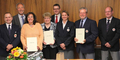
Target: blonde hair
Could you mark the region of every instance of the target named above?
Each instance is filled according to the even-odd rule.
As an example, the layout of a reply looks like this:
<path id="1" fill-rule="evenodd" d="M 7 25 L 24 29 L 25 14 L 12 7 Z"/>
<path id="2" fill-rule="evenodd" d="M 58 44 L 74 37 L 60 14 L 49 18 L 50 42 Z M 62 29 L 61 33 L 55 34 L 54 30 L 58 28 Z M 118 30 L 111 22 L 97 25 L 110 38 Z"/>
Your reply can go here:
<path id="1" fill-rule="evenodd" d="M 51 17 L 51 14 L 48 12 L 47 12 L 43 14 L 43 18 L 47 16 L 47 17 Z"/>

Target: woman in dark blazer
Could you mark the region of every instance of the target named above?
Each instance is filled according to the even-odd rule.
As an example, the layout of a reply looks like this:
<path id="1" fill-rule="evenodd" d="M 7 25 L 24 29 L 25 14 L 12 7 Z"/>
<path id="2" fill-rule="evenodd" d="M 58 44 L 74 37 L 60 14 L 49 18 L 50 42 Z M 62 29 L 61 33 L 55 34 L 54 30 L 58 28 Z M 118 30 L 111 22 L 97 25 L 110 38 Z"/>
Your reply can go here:
<path id="1" fill-rule="evenodd" d="M 57 23 L 55 34 L 55 38 L 58 45 L 58 48 L 59 52 L 64 52 L 64 58 L 67 59 L 74 59 L 74 51 L 73 53 L 74 45 L 74 23 L 69 21 L 68 19 L 69 15 L 66 11 L 63 11 L 62 14 L 62 22 Z"/>

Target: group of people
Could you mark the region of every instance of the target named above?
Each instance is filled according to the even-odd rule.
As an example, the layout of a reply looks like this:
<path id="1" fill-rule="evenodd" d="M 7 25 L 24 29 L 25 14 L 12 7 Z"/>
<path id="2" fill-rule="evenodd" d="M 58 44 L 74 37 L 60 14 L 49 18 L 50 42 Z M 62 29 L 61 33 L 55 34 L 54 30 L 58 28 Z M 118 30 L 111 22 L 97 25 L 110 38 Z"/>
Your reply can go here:
<path id="1" fill-rule="evenodd" d="M 5 12 L 4 18 L 5 24 L 0 25 L 0 60 L 5 60 L 7 55 L 9 54 L 11 49 L 17 46 L 21 47 L 22 49 L 26 51 L 27 49 L 27 37 L 37 37 L 37 49 L 43 52 L 43 54 L 44 58 L 49 59 L 55 59 L 56 57 L 56 53 L 60 52 L 64 52 L 64 58 L 67 59 L 74 59 L 74 54 L 75 44 L 78 40 L 75 35 L 76 35 L 75 30 L 77 28 L 85 28 L 85 37 L 83 41 L 85 43 L 76 43 L 76 49 L 80 59 L 93 59 L 95 58 L 94 47 L 94 43 L 97 37 L 98 36 L 99 36 L 101 43 L 101 52 L 102 60 L 107 60 L 110 52 L 111 55 L 113 60 L 118 60 L 119 58 L 119 47 L 120 29 L 120 20 L 114 17 L 113 16 L 113 8 L 111 7 L 106 7 L 105 12 L 105 16 L 107 17 L 100 20 L 99 19 L 98 28 L 96 22 L 97 21 L 92 20 L 87 17 L 88 12 L 87 8 L 83 7 L 79 9 L 79 17 L 81 18 L 74 23 L 70 21 L 69 20 L 69 16 L 68 12 L 64 11 L 60 14 L 61 9 L 59 4 L 54 4 L 53 7 L 54 15 L 52 15 L 48 12 L 47 12 L 43 14 L 44 21 L 45 22 L 41 24 L 37 22 L 36 17 L 36 16 L 33 12 L 29 12 L 26 14 L 24 14 L 25 7 L 24 4 L 20 3 L 19 2 L 16 6 L 16 8 L 18 12 L 18 14 L 12 17 L 11 13 L 7 12 L 6 14 Z M 48 30 L 53 30 L 54 38 L 54 44 L 46 44 L 43 37 L 44 31 L 50 31 Z"/>

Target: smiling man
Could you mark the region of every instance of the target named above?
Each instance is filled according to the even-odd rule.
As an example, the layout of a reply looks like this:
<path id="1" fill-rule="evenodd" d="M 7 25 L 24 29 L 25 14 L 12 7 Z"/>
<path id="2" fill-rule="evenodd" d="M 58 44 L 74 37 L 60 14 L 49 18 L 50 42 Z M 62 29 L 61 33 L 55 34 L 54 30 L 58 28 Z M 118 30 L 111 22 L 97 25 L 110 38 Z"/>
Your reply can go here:
<path id="1" fill-rule="evenodd" d="M 11 14 L 9 13 L 5 13 L 4 18 L 5 24 L 1 25 L 0 26 L 0 60 L 6 60 L 6 58 L 10 52 L 10 50 L 18 45 L 20 41 L 20 30 L 19 26 L 12 24 L 12 19 L 13 19 Z"/>
<path id="2" fill-rule="evenodd" d="M 61 14 L 60 13 L 61 9 L 59 4 L 55 4 L 54 3 L 53 8 L 54 15 L 52 15 L 52 19 L 51 20 L 52 22 L 57 23 L 62 21 Z"/>
<path id="3" fill-rule="evenodd" d="M 100 20 L 99 21 L 98 27 L 99 33 L 99 37 L 101 41 L 101 48 L 102 52 L 101 50 L 102 54 L 102 60 L 108 60 L 108 56 L 110 52 L 111 55 L 113 60 L 119 60 L 118 56 L 119 58 L 119 51 L 118 53 L 119 49 L 119 44 L 120 30 L 120 20 L 114 17 L 113 16 L 113 8 L 111 7 L 106 7 L 105 12 L 105 16 L 107 17 Z"/>

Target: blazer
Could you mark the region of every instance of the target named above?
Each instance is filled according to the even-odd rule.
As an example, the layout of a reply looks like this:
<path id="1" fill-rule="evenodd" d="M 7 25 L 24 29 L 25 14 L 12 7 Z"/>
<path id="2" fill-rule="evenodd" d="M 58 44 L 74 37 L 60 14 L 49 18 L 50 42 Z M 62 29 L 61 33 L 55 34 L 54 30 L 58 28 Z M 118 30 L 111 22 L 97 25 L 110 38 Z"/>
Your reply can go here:
<path id="1" fill-rule="evenodd" d="M 12 23 L 19 26 L 21 29 L 21 25 L 19 19 L 18 14 L 14 16 L 13 17 Z"/>
<path id="2" fill-rule="evenodd" d="M 4 25 L 0 25 L 0 56 L 6 56 L 4 57 L 9 56 L 7 55 L 11 52 L 10 51 L 8 52 L 7 53 L 6 48 L 8 44 L 12 44 L 13 46 L 14 47 L 15 47 L 19 44 L 20 40 L 20 28 L 16 25 L 12 24 L 12 26 L 11 35 L 9 37 L 9 33 L 7 29 L 6 24 L 2 24 Z M 15 35 L 16 35 L 16 36 L 15 37 Z"/>
<path id="3" fill-rule="evenodd" d="M 99 21 L 98 28 L 99 32 L 99 36 L 101 43 L 101 49 L 104 50 L 117 51 L 119 51 L 119 45 L 120 31 L 120 20 L 116 18 L 113 17 L 109 26 L 108 33 L 106 30 L 106 18 L 100 19 Z M 105 45 L 106 41 L 107 43 L 108 41 L 111 46 L 111 48 L 107 48 Z"/>
<path id="4" fill-rule="evenodd" d="M 53 30 L 54 35 L 55 34 L 56 24 L 52 22 L 51 21 L 50 30 Z M 45 31 L 45 23 L 43 23 L 41 24 L 43 31 Z M 51 48 L 56 48 L 57 46 L 56 42 L 54 45 L 50 45 Z M 43 48 L 46 48 L 46 45 L 43 44 Z M 54 37 L 54 39 L 55 39 L 55 38 Z"/>
<path id="5" fill-rule="evenodd" d="M 83 26 L 84 29 L 85 27 L 85 36 L 86 42 L 83 44 L 77 43 L 77 45 L 76 49 L 79 54 L 79 52 L 86 53 L 94 53 L 94 42 L 98 35 L 98 30 L 97 26 L 96 21 L 92 20 L 88 18 L 87 18 Z M 75 28 L 81 28 L 79 27 L 80 25 L 80 21 L 82 20 L 79 20 L 75 22 Z"/>
<path id="6" fill-rule="evenodd" d="M 61 43 L 64 43 L 67 51 L 70 50 L 74 49 L 74 23 L 69 21 L 68 20 L 64 29 L 63 30 L 63 26 L 62 22 L 58 22 L 56 27 L 55 36 L 56 41 L 58 45 L 58 50 L 63 50 L 60 46 Z"/>
<path id="7" fill-rule="evenodd" d="M 51 18 L 52 18 L 51 21 L 55 23 L 55 15 L 52 15 Z M 62 17 L 60 15 L 60 19 L 59 22 L 62 22 Z"/>
<path id="8" fill-rule="evenodd" d="M 13 17 L 12 23 L 19 26 L 21 29 L 21 25 L 19 19 L 18 14 L 14 16 Z M 18 46 L 22 48 L 23 50 L 23 47 L 21 41 L 20 42 Z"/>

